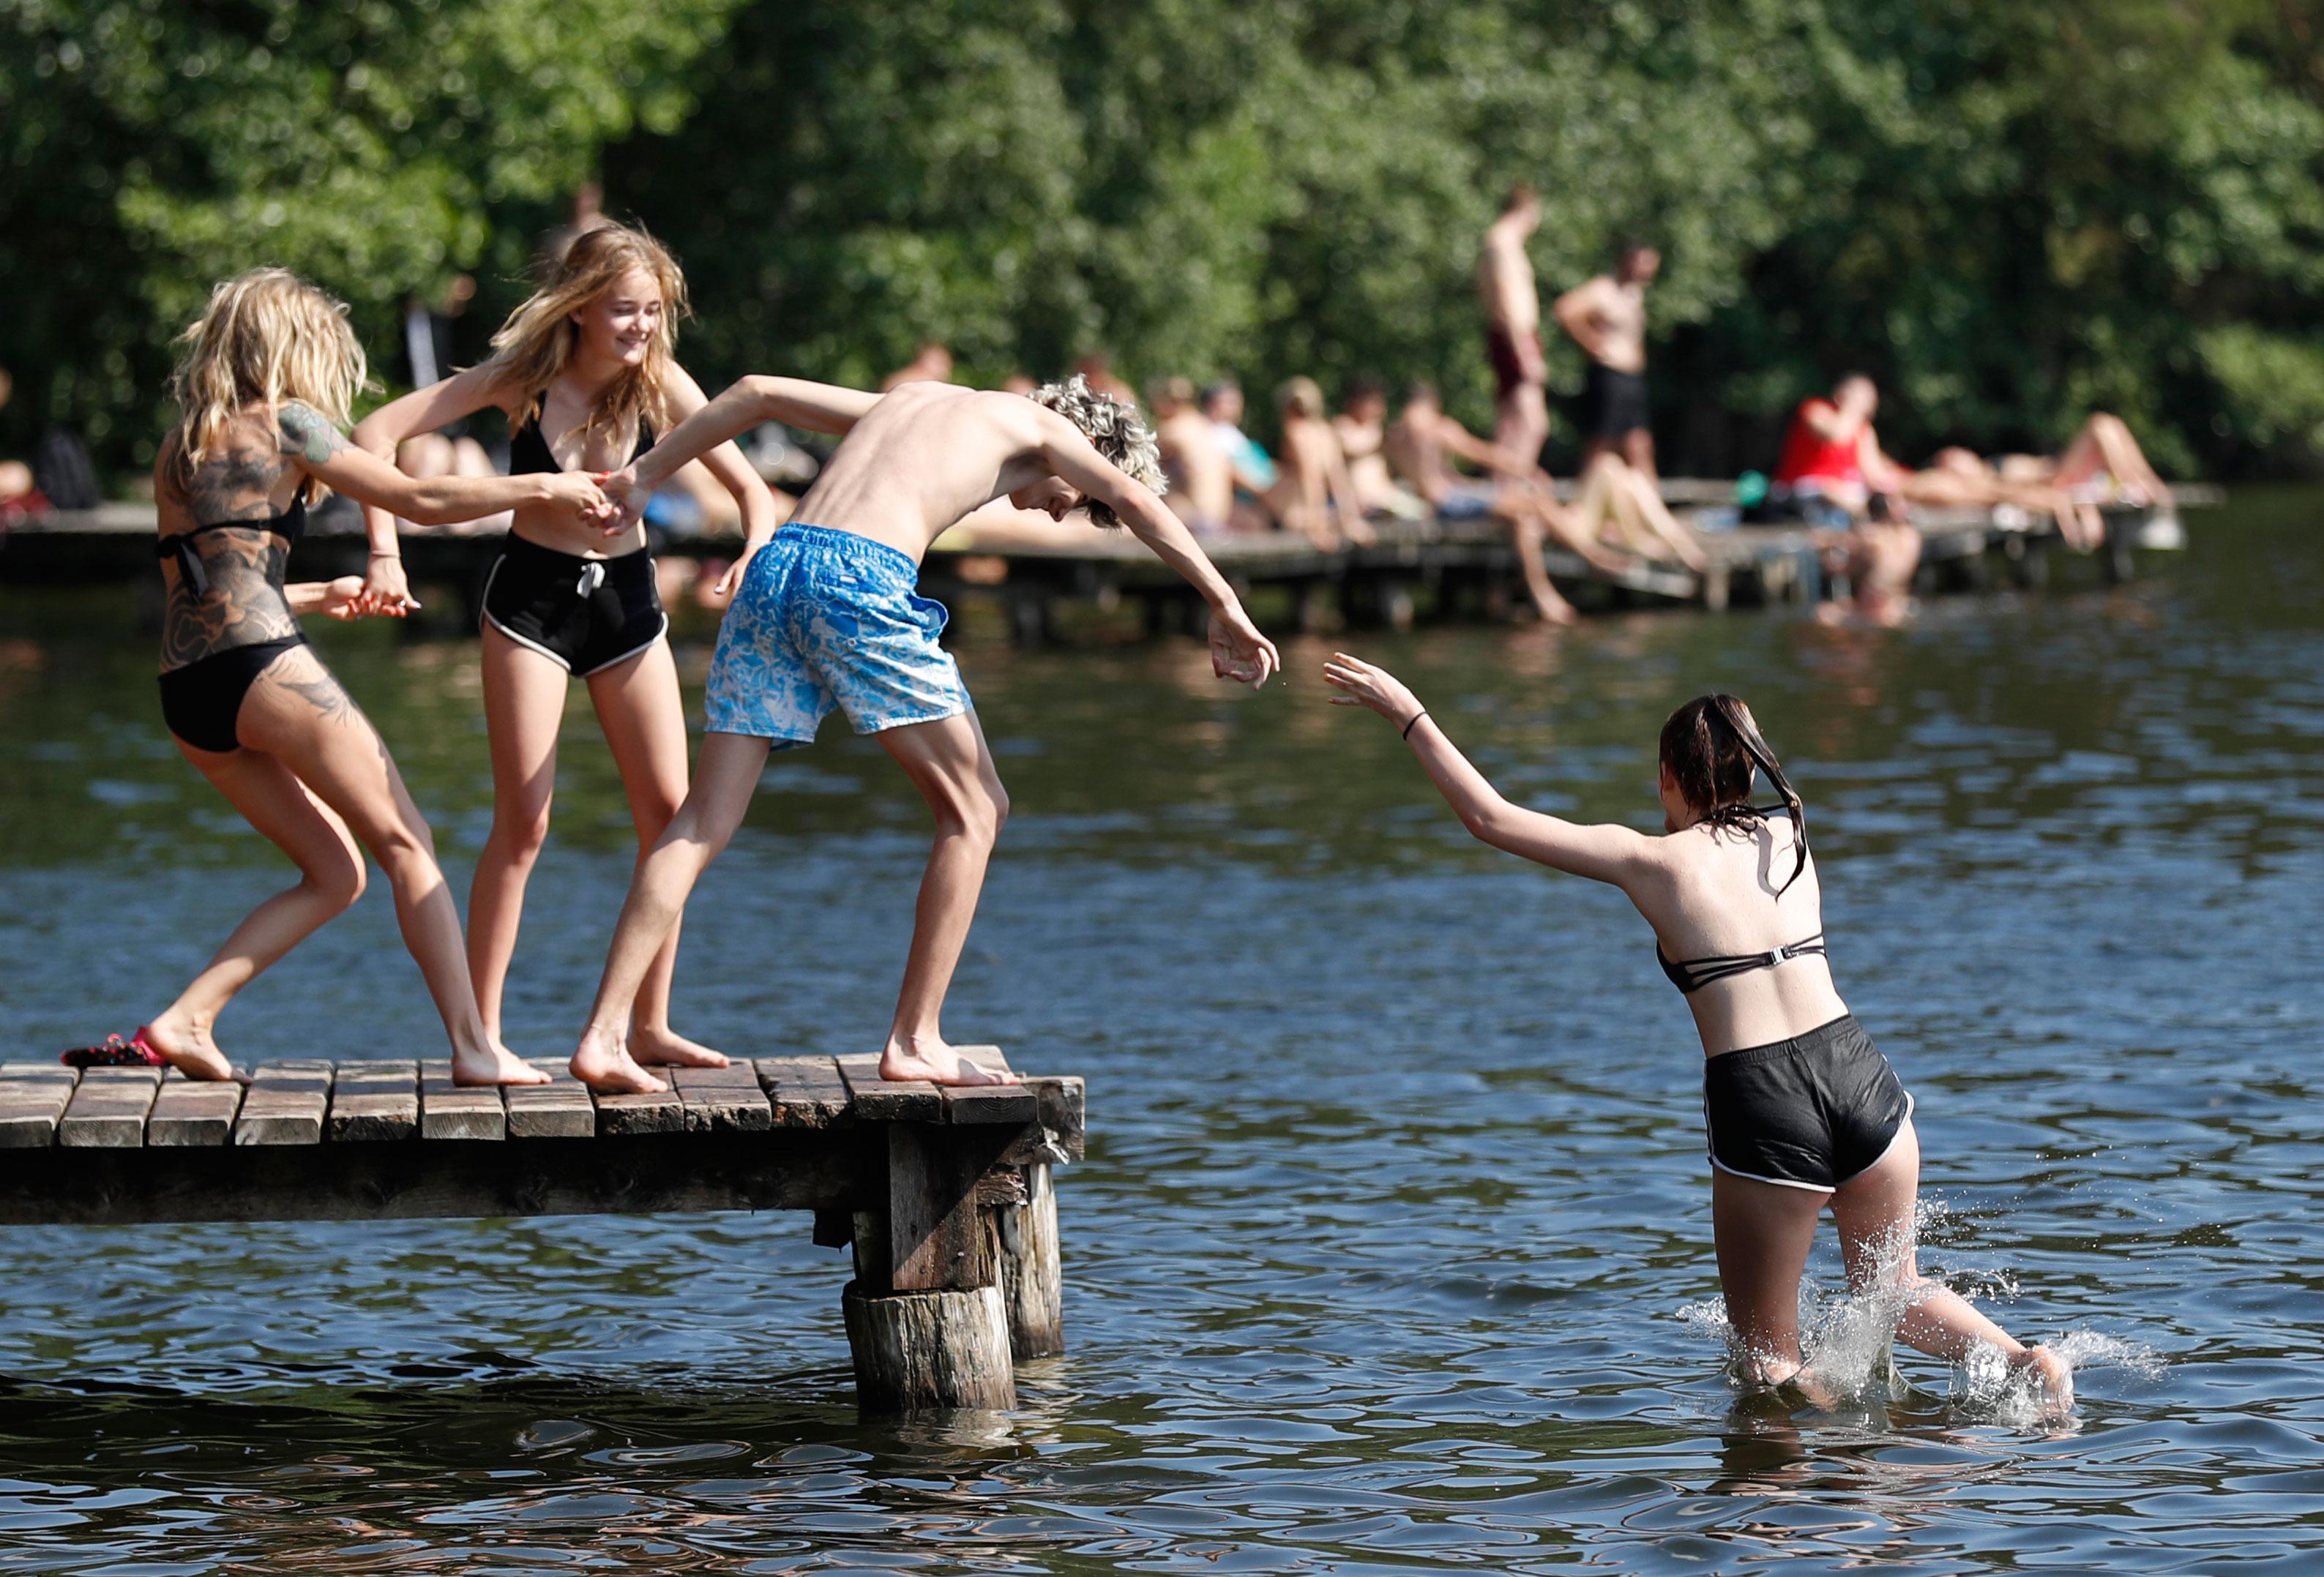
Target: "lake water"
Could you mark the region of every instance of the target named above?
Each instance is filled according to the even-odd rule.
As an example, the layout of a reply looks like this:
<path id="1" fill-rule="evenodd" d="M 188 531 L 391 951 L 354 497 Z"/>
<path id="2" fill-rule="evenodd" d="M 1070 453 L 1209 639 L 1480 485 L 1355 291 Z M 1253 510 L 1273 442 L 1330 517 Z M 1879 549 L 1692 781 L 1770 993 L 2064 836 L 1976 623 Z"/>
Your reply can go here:
<path id="1" fill-rule="evenodd" d="M 0 1571 L 95 1573 L 1617 1571 L 2166 1572 L 2324 1569 L 2324 567 L 2315 494 L 2255 494 L 2191 520 L 2193 548 L 2116 592 L 2071 566 L 2048 595 L 1942 601 L 1899 632 L 1833 632 L 1788 614 L 1606 616 L 1571 632 L 1462 627 L 1351 641 L 1402 673 L 1506 790 L 1558 813 L 1650 825 L 1653 738 L 1668 708 L 1705 687 L 1744 694 L 1808 798 L 1839 985 L 1919 1097 L 1931 1268 L 2022 1333 L 2080 1353 L 2079 1416 L 2051 1429 L 1932 1360 L 1900 1354 L 1903 1385 L 1824 1413 L 1738 1395 L 1722 1372 L 1692 1031 L 1623 899 L 1468 843 L 1385 724 L 1323 705 L 1323 641 L 1288 643 L 1289 684 L 1230 694 L 1193 646 L 1108 641 L 1019 653 L 971 616 L 959 650 L 1017 804 L 946 1020 L 955 1038 L 1003 1041 L 1019 1066 L 1088 1075 L 1091 1152 L 1061 1176 L 1070 1355 L 1022 1367 L 1019 1413 L 894 1425 L 857 1419 L 837 1305 L 846 1256 L 813 1248 L 798 1215 L 0 1232 Z M 174 754 L 126 593 L 0 594 L 0 992 L 7 1056 L 38 1056 L 140 1023 L 284 869 Z M 922 807 L 882 755 L 834 726 L 816 751 L 774 763 L 745 832 L 696 894 L 680 966 L 680 1028 L 739 1052 L 872 1050 L 886 1024 L 924 843 Z M 576 691 L 553 833 L 516 970 L 512 1038 L 529 1054 L 570 1046 L 632 858 L 618 785 Z M 438 1034 L 382 885 L 250 991 L 224 1025 L 240 1056 L 436 1055 Z M 383 728 L 463 889 L 490 807 L 473 644 L 371 627 L 318 632 L 326 655 Z M 708 628 L 695 622 L 680 648 L 696 702 Z M 1812 1273 L 1838 1281 L 1828 1232 Z"/>

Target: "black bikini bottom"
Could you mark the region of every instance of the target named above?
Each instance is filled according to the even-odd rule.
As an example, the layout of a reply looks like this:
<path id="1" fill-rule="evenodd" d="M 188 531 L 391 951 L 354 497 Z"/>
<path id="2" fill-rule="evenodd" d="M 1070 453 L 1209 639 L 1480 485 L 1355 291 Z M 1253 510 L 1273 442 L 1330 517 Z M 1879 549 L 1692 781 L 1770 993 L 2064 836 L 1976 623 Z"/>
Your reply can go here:
<path id="1" fill-rule="evenodd" d="M 171 733 L 194 748 L 222 753 L 238 749 L 237 719 L 242 701 L 255 680 L 282 652 L 309 643 L 302 634 L 221 650 L 159 676 L 162 716 Z"/>
<path id="2" fill-rule="evenodd" d="M 1853 1015 L 1845 1015 L 1796 1038 L 1707 1057 L 1704 1064 L 1704 1110 L 1711 1163 L 1720 1170 L 1755 1180 L 1816 1191 L 1833 1190 L 1882 1160 L 1914 1109 L 1913 1099 Z"/>

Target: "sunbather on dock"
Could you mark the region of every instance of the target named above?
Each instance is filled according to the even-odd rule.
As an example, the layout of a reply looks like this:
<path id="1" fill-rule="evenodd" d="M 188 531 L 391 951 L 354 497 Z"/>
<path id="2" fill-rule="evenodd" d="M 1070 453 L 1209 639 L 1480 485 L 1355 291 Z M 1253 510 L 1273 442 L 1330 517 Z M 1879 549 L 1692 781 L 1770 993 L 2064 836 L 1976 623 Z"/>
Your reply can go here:
<path id="1" fill-rule="evenodd" d="M 1356 493 L 1341 444 L 1327 418 L 1323 394 L 1313 380 L 1300 375 L 1288 380 L 1277 390 L 1277 401 L 1283 438 L 1280 477 L 1265 497 L 1282 529 L 1304 533 L 1316 547 L 1329 550 L 1346 543 L 1365 544 L 1375 539 Z"/>
<path id="2" fill-rule="evenodd" d="M 670 470 L 764 420 L 848 435 L 801 503 L 798 516 L 753 557 L 723 625 L 707 686 L 707 731 L 688 798 L 636 872 L 595 1005 L 571 1065 L 574 1074 L 602 1091 L 657 1091 L 663 1086 L 625 1048 L 631 1000 L 698 877 L 738 828 L 773 748 L 806 745 L 832 709 L 844 708 L 856 732 L 874 735 L 927 800 L 937 824 L 900 992 L 881 1060 L 881 1076 L 964 1084 L 996 1080 L 946 1044 L 938 1019 L 1009 802 L 955 661 L 938 643 L 946 612 L 914 591 L 921 559 L 935 539 L 964 516 L 997 497 L 1057 520 L 1084 508 L 1098 526 L 1124 525 L 1199 591 L 1211 608 L 1213 672 L 1257 686 L 1279 667 L 1279 658 L 1189 532 L 1153 491 L 1163 481 L 1152 437 L 1134 409 L 1091 391 L 1079 377 L 1024 397 L 918 382 L 881 396 L 786 378 L 750 376 L 730 388 L 604 484 L 634 511 Z"/>

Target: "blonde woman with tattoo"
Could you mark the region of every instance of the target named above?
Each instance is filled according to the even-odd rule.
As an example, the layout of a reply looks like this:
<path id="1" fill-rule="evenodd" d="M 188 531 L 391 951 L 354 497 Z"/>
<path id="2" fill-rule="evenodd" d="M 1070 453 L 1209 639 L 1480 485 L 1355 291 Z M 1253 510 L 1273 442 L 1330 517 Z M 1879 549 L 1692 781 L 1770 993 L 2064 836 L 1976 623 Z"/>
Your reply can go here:
<path id="1" fill-rule="evenodd" d="M 595 519 L 604 497 L 586 476 L 414 479 L 346 443 L 337 429 L 366 377 L 364 356 L 338 303 L 283 269 L 261 269 L 218 284 L 202 317 L 188 332 L 174 386 L 182 419 L 161 447 L 155 475 L 165 609 L 160 683 L 163 718 L 186 758 L 299 867 L 300 881 L 257 906 L 174 1002 L 130 1038 L 67 1055 L 67 1061 L 169 1063 L 189 1078 L 228 1079 L 235 1072 L 213 1037 L 217 1015 L 245 984 L 361 895 L 366 849 L 391 881 L 402 935 L 435 1000 L 452 1045 L 455 1080 L 472 1084 L 540 1083 L 546 1076 L 493 1047 L 475 1008 L 456 912 L 424 825 L 377 733 L 308 645 L 298 615 L 317 611 L 342 618 L 407 612 L 392 530 L 371 533 L 373 579 L 284 585 L 286 564 L 312 499 L 329 489 L 418 521 L 442 521 L 512 507 Z"/>
<path id="2" fill-rule="evenodd" d="M 520 508 L 485 586 L 481 641 L 485 708 L 495 787 L 493 824 L 475 872 L 469 907 L 468 959 L 487 1033 L 503 1047 L 503 996 L 517 941 L 526 886 L 549 830 L 558 740 L 572 678 L 583 678 L 627 791 L 642 860 L 687 796 L 689 781 L 684 713 L 652 558 L 641 524 L 610 538 L 551 509 Z M 516 309 L 496 336 L 491 360 L 384 406 L 355 429 L 355 442 L 385 459 L 405 440 L 488 407 L 504 411 L 512 431 L 511 470 L 522 475 L 620 471 L 706 403 L 702 391 L 672 357 L 677 322 L 687 311 L 683 277 L 669 253 L 640 231 L 610 223 L 577 236 L 540 290 Z M 669 1021 L 677 938 L 673 928 L 630 1002 L 630 1046 L 639 1061 L 659 1065 L 724 1066 L 726 1057 L 676 1034 Z M 715 589 L 723 597 L 779 523 L 772 495 L 732 441 L 710 447 L 702 461 L 740 506 L 745 547 Z M 377 595 L 401 595 L 402 582 L 389 565 L 370 584 Z"/>

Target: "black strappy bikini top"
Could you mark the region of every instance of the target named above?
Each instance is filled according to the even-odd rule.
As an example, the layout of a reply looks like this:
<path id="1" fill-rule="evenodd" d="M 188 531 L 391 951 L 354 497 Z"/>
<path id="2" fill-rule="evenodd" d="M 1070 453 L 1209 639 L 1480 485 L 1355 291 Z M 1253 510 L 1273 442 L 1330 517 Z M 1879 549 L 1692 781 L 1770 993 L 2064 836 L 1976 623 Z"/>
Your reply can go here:
<path id="1" fill-rule="evenodd" d="M 1668 979 L 1682 993 L 1690 994 L 1718 981 L 1760 969 L 1772 969 L 1794 958 L 1827 954 L 1822 932 L 1803 940 L 1765 952 L 1738 955 L 1715 955 L 1674 964 L 1662 951 L 1657 941 L 1655 952 L 1657 961 Z"/>
<path id="2" fill-rule="evenodd" d="M 192 545 L 192 538 L 229 529 L 266 531 L 282 538 L 287 548 L 295 546 L 303 537 L 307 522 L 307 501 L 309 484 L 302 479 L 288 509 L 278 514 L 264 519 L 225 521 L 196 525 L 185 531 L 160 538 L 156 545 L 157 560 L 175 560 L 181 581 L 197 601 L 208 594 L 208 579 L 202 558 Z"/>
<path id="3" fill-rule="evenodd" d="M 535 413 L 512 437 L 510 447 L 510 475 L 560 474 L 564 469 L 557 461 L 540 429 L 539 412 L 537 409 Z M 641 420 L 639 424 L 638 441 L 629 461 L 633 463 L 652 448 L 655 439 L 650 426 Z"/>

